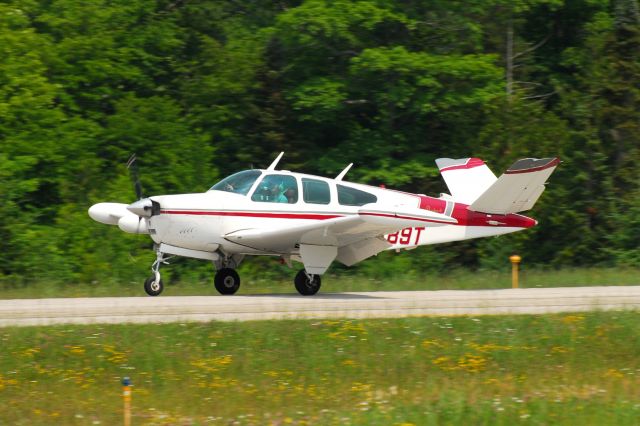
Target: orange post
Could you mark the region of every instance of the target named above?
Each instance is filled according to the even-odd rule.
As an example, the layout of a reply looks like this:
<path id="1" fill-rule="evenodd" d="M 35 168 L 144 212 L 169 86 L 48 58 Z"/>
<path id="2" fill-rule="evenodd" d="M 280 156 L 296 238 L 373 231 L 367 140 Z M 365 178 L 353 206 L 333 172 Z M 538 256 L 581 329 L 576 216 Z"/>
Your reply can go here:
<path id="1" fill-rule="evenodd" d="M 518 264 L 522 261 L 521 257 L 516 254 L 514 254 L 508 258 L 511 262 L 512 266 L 512 288 L 518 288 Z"/>
<path id="2" fill-rule="evenodd" d="M 123 389 L 124 414 L 124 426 L 131 426 L 131 383 L 129 377 L 124 377 L 122 381 Z"/>

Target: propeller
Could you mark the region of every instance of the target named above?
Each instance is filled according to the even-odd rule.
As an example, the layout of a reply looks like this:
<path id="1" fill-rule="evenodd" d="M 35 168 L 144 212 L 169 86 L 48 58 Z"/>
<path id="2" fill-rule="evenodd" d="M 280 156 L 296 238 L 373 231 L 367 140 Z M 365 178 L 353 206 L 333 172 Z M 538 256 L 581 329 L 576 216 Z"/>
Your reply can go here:
<path id="1" fill-rule="evenodd" d="M 143 197 L 142 187 L 139 178 L 136 153 L 133 153 L 127 162 L 127 168 L 129 169 L 131 178 L 133 182 L 134 186 L 135 193 L 138 200 L 141 200 Z"/>
<path id="2" fill-rule="evenodd" d="M 136 154 L 134 152 L 128 160 L 127 164 L 134 187 L 135 193 L 138 200 L 128 206 L 126 209 L 135 214 L 139 217 L 137 231 L 139 231 L 140 225 L 143 218 L 149 218 L 152 216 L 160 214 L 160 203 L 144 197 L 139 177 Z"/>

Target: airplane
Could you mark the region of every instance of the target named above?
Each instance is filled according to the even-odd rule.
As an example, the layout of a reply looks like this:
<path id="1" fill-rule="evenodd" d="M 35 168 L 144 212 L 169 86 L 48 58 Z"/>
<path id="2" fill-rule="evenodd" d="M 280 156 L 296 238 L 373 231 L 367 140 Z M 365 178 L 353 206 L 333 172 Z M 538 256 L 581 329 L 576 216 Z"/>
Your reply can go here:
<path id="1" fill-rule="evenodd" d="M 151 268 L 153 274 L 143 283 L 147 295 L 158 296 L 164 287 L 159 268 L 171 257 L 180 256 L 211 261 L 215 268 L 214 286 L 221 295 L 234 295 L 240 287 L 240 278 L 236 270 L 247 255 L 276 255 L 291 268 L 296 261 L 304 266 L 295 276 L 294 285 L 300 295 L 309 296 L 317 293 L 321 285 L 321 277 L 335 260 L 349 267 L 385 250 L 411 249 L 424 245 L 501 235 L 530 228 L 538 224 L 537 220 L 518 214 L 532 208 L 544 190 L 546 181 L 560 162 L 559 158 L 527 158 L 516 161 L 498 179 L 480 158 L 437 158 L 436 163 L 450 193 L 434 197 L 344 181 L 343 179 L 354 163 L 349 164 L 334 179 L 275 169 L 284 153 L 282 151 L 267 168 L 240 171 L 223 179 L 203 193 L 143 197 L 137 177 L 135 184 L 138 201 L 131 204 L 117 203 L 98 203 L 88 209 L 91 219 L 104 224 L 115 225 L 127 233 L 148 234 L 155 243 L 156 259 Z"/>

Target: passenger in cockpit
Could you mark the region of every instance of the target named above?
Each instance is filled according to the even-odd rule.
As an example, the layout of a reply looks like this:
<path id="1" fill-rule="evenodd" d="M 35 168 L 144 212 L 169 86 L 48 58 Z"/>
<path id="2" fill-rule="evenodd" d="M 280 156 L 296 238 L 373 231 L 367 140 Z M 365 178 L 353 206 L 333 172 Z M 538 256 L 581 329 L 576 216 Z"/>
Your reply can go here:
<path id="1" fill-rule="evenodd" d="M 288 203 L 296 203 L 297 201 L 297 190 L 294 188 L 289 188 L 284 191 L 284 195 L 286 198 Z"/>

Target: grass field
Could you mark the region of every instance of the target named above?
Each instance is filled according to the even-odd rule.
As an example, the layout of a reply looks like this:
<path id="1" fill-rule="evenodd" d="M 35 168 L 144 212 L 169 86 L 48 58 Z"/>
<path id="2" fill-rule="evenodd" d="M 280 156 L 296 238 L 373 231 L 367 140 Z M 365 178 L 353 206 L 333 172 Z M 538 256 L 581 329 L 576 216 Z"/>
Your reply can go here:
<path id="1" fill-rule="evenodd" d="M 381 279 L 367 278 L 346 271 L 339 274 L 329 273 L 323 276 L 322 292 L 413 290 L 480 289 L 511 288 L 511 272 L 509 267 L 502 271 L 475 271 L 459 270 L 446 273 L 438 273 L 420 275 L 410 274 L 395 276 L 391 279 Z M 32 282 L 27 285 L 0 284 L 0 299 L 25 298 L 60 297 L 141 296 L 145 295 L 142 285 L 145 277 L 134 277 L 129 282 L 117 283 L 109 281 L 97 283 L 70 283 Z M 592 285 L 640 285 L 640 270 L 620 268 L 590 268 L 551 270 L 529 270 L 525 268 L 520 275 L 520 287 L 594 286 Z M 242 284 L 238 294 L 277 293 L 295 293 L 292 281 L 295 274 L 292 270 L 290 279 L 259 279 L 244 273 L 240 269 Z M 167 282 L 163 295 L 218 295 L 213 285 L 213 271 L 210 278 L 205 280 L 188 280 L 181 282 Z"/>
<path id="2" fill-rule="evenodd" d="M 577 315 L 452 317 L 428 317 L 391 320 L 341 321 L 280 321 L 192 324 L 0 328 L 0 425 L 113 425 L 122 423 L 121 378 L 129 375 L 133 383 L 133 425 L 347 425 L 516 424 L 597 424 L 636 425 L 640 414 L 640 312 L 597 312 Z"/>

